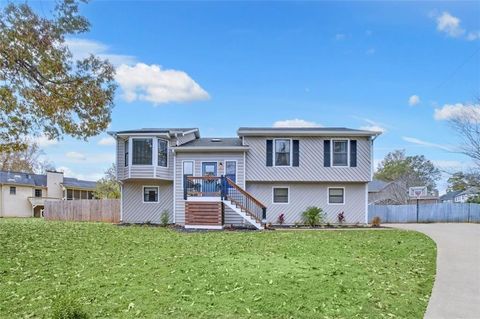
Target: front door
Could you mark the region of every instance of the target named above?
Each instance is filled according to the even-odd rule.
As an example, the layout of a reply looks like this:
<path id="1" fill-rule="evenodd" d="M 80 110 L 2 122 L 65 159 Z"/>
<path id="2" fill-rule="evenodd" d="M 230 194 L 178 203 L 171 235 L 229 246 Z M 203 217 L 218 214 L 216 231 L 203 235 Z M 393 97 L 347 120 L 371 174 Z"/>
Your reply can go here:
<path id="1" fill-rule="evenodd" d="M 216 196 L 218 179 L 203 179 L 202 184 L 202 192 L 203 196 Z M 217 175 L 217 162 L 203 162 L 202 165 L 202 176 L 205 177 L 216 177 Z"/>
<path id="2" fill-rule="evenodd" d="M 237 162 L 235 161 L 226 161 L 225 164 L 225 177 L 229 178 L 231 180 L 236 183 L 236 166 Z"/>

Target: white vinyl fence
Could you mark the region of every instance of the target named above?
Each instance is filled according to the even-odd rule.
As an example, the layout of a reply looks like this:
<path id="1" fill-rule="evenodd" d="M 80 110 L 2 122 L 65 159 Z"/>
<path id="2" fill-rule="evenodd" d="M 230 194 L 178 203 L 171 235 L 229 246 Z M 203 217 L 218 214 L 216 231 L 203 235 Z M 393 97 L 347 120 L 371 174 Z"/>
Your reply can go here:
<path id="1" fill-rule="evenodd" d="M 434 204 L 426 204 L 418 206 L 418 221 L 417 218 L 417 205 L 370 205 L 368 209 L 368 217 L 370 223 L 374 217 L 380 217 L 382 223 L 429 223 L 433 222 L 466 223 L 480 223 L 480 204 L 458 203 L 438 203 Z"/>

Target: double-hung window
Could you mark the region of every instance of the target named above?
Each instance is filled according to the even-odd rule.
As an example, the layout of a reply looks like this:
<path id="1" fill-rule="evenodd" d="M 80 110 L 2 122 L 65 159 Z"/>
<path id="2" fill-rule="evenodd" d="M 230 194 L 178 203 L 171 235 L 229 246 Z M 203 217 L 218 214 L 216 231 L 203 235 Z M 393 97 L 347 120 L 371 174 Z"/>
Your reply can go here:
<path id="1" fill-rule="evenodd" d="M 132 165 L 152 165 L 152 158 L 153 142 L 152 138 L 133 138 L 132 141 Z"/>
<path id="2" fill-rule="evenodd" d="M 289 189 L 286 187 L 274 187 L 273 190 L 273 203 L 283 203 L 285 204 L 289 202 Z"/>
<path id="3" fill-rule="evenodd" d="M 143 189 L 144 202 L 158 202 L 158 195 L 159 187 L 151 186 L 145 186 Z"/>
<path id="4" fill-rule="evenodd" d="M 276 139 L 275 142 L 275 166 L 290 166 L 291 164 L 291 141 L 288 139 Z"/>
<path id="5" fill-rule="evenodd" d="M 159 139 L 158 142 L 158 166 L 167 167 L 168 159 L 168 142 L 164 140 Z"/>
<path id="6" fill-rule="evenodd" d="M 328 191 L 328 203 L 331 204 L 343 204 L 345 203 L 345 199 L 344 188 L 329 188 Z"/>
<path id="7" fill-rule="evenodd" d="M 332 165 L 335 166 L 348 166 L 348 141 L 346 140 L 333 140 L 332 153 Z"/>
<path id="8" fill-rule="evenodd" d="M 10 193 L 10 195 L 16 195 L 16 187 L 12 186 L 11 186 L 9 191 Z"/>

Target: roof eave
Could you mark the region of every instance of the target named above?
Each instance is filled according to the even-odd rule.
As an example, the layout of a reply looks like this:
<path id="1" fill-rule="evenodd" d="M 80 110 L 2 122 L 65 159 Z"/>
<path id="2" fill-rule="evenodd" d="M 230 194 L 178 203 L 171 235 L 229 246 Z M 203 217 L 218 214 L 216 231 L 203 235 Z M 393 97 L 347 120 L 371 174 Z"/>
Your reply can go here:
<path id="1" fill-rule="evenodd" d="M 239 137 L 246 136 L 301 136 L 343 136 L 341 137 L 353 136 L 368 137 L 377 136 L 381 134 L 381 132 L 371 131 L 305 131 L 297 130 L 299 131 L 291 130 L 238 130 L 237 133 Z"/>

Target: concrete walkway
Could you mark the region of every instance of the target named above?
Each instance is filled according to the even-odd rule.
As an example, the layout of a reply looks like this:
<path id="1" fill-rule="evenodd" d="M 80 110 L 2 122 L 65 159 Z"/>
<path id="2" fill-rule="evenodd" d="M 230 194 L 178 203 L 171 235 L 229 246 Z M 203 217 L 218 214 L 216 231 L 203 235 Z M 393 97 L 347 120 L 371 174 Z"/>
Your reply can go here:
<path id="1" fill-rule="evenodd" d="M 437 243 L 437 272 L 432 294 L 424 317 L 428 319 L 480 319 L 480 224 L 439 224 L 391 224 L 387 226 L 409 230 L 419 231 L 427 235 Z"/>

